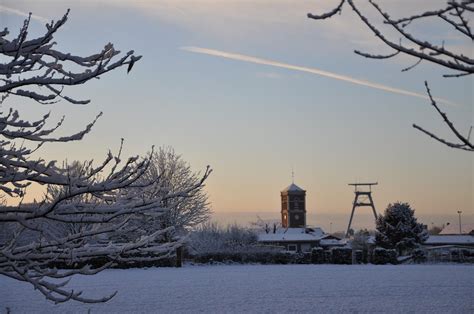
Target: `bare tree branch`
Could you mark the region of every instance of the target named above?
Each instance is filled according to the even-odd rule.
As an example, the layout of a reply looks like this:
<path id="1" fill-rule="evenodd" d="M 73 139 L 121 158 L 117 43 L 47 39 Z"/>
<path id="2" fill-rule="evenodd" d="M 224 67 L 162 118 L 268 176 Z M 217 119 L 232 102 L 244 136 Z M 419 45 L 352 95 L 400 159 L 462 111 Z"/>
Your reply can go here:
<path id="1" fill-rule="evenodd" d="M 83 84 L 93 78 L 98 78 L 104 74 L 122 66 L 128 65 L 128 73 L 136 61 L 140 60 L 141 56 L 135 56 L 133 51 L 128 52 L 117 60 L 113 59 L 120 54 L 110 42 L 104 46 L 103 50 L 99 53 L 84 57 L 66 53 L 53 49 L 56 44 L 53 40 L 55 33 L 67 22 L 69 10 L 61 19 L 46 25 L 47 31 L 42 37 L 27 40 L 30 17 L 26 20 L 17 38 L 9 40 L 4 37 L 9 34 L 7 28 L 0 35 L 0 55 L 11 58 L 9 62 L 0 64 L 0 75 L 5 76 L 2 80 L 4 85 L 0 85 L 0 93 L 7 93 L 19 96 L 31 98 L 41 103 L 49 103 L 59 97 L 75 104 L 86 104 L 90 100 L 76 100 L 69 97 L 61 96 L 61 91 L 53 86 L 69 86 Z M 37 90 L 36 91 L 19 89 L 21 87 L 26 88 L 44 86 L 54 93 L 46 94 Z M 72 65 L 74 69 L 80 67 L 80 71 L 76 72 L 66 69 Z M 21 75 L 21 77 L 12 79 L 12 75 Z"/>
<path id="2" fill-rule="evenodd" d="M 463 136 L 456 128 L 452 122 L 449 119 L 445 113 L 441 111 L 439 107 L 433 98 L 427 82 L 425 80 L 425 86 L 432 105 L 435 109 L 440 115 L 445 123 L 456 137 L 462 143 L 457 144 L 444 140 L 430 132 L 415 124 L 413 124 L 413 127 L 419 130 L 440 142 L 450 147 L 464 150 L 469 151 L 474 151 L 474 144 L 470 142 L 470 131 L 467 137 Z"/>
<path id="3" fill-rule="evenodd" d="M 356 50 L 356 53 L 368 58 L 383 59 L 393 57 L 401 53 L 415 57 L 422 60 L 428 61 L 459 72 L 464 75 L 469 75 L 474 73 L 474 59 L 460 53 L 456 53 L 442 46 L 438 46 L 427 41 L 418 39 L 405 30 L 405 27 L 414 21 L 416 21 L 435 16 L 441 18 L 450 25 L 456 25 L 455 29 L 472 40 L 474 39 L 472 35 L 472 30 L 465 17 L 466 11 L 470 11 L 474 10 L 474 1 L 470 0 L 461 2 L 449 1 L 446 7 L 440 10 L 430 11 L 396 20 L 391 19 L 389 14 L 382 10 L 378 4 L 371 0 L 368 1 L 382 17 L 384 23 L 391 26 L 406 39 L 410 43 L 415 45 L 415 49 L 401 42 L 397 43 L 391 40 L 372 22 L 367 17 L 352 0 L 342 0 L 337 7 L 328 13 L 320 15 L 308 14 L 309 18 L 318 20 L 330 18 L 342 10 L 343 5 L 347 3 L 357 15 L 360 19 L 374 34 L 378 38 L 388 46 L 395 50 L 395 53 L 385 56 L 376 54 L 362 53 Z M 461 23 L 460 26 L 451 20 L 446 20 L 446 13 L 452 13 L 460 19 Z M 446 77 L 452 77 L 451 74 Z"/>
<path id="4" fill-rule="evenodd" d="M 364 57 L 374 59 L 389 59 L 401 54 L 416 57 L 417 61 L 413 64 L 402 69 L 402 72 L 411 70 L 424 60 L 456 72 L 442 75 L 448 78 L 468 76 L 474 73 L 474 60 L 471 56 L 467 56 L 445 47 L 444 40 L 440 46 L 429 41 L 417 38 L 408 31 L 408 26 L 416 22 L 422 22 L 430 18 L 436 18 L 454 28 L 462 37 L 467 38 L 471 44 L 474 38 L 467 14 L 474 12 L 474 0 L 448 1 L 445 7 L 438 10 L 428 11 L 397 19 L 393 19 L 374 0 L 367 0 L 381 17 L 384 24 L 391 27 L 403 37 L 396 42 L 388 38 L 375 23 L 368 18 L 352 0 L 342 0 L 334 9 L 327 13 L 319 15 L 307 14 L 310 19 L 322 20 L 333 17 L 336 13 L 341 12 L 345 3 L 350 6 L 365 26 L 369 28 L 375 36 L 395 52 L 385 55 L 368 53 L 355 50 L 355 53 Z M 425 82 L 426 89 L 432 105 L 442 117 L 445 123 L 454 135 L 461 143 L 455 143 L 445 140 L 415 124 L 412 126 L 436 140 L 450 147 L 474 152 L 474 148 L 469 135 L 465 138 L 448 118 L 446 114 L 440 110 L 433 98 L 427 82 Z M 408 44 L 404 43 L 404 39 Z"/>

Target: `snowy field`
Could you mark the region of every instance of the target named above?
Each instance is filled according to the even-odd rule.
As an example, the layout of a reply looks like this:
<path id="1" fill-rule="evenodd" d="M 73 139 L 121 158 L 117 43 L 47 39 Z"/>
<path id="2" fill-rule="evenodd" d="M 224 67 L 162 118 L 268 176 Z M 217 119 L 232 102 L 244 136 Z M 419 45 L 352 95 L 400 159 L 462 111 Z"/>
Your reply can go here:
<path id="1" fill-rule="evenodd" d="M 108 270 L 91 277 L 73 277 L 71 286 L 84 289 L 87 296 L 95 295 L 102 296 L 118 290 L 118 295 L 106 304 L 80 304 L 76 302 L 54 305 L 46 300 L 29 285 L 0 276 L 0 313 L 5 313 L 7 307 L 14 313 L 88 313 L 137 313 L 280 313 L 289 312 L 334 313 L 342 312 L 359 313 L 474 313 L 474 267 L 467 265 L 403 265 L 399 266 L 349 265 L 238 265 L 234 266 L 187 266 L 183 268 L 159 268 L 124 270 Z"/>

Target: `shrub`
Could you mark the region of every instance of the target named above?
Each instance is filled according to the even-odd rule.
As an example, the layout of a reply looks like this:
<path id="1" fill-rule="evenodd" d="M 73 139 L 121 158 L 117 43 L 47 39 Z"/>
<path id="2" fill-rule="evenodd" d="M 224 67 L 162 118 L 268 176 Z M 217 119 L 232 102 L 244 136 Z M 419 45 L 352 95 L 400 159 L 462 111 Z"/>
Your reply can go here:
<path id="1" fill-rule="evenodd" d="M 324 263 L 330 264 L 331 262 L 332 264 L 332 250 L 325 250 L 324 253 Z"/>
<path id="2" fill-rule="evenodd" d="M 388 263 L 392 264 L 396 264 L 397 262 L 397 254 L 396 250 L 392 249 L 387 249 L 378 247 L 374 249 L 372 259 L 372 263 L 375 264 L 388 264 Z"/>
<path id="3" fill-rule="evenodd" d="M 332 263 L 335 264 L 352 264 L 352 249 L 343 247 L 341 248 L 335 248 L 331 249 L 332 255 Z"/>
<path id="4" fill-rule="evenodd" d="M 415 249 L 412 253 L 413 261 L 416 263 L 421 263 L 426 262 L 427 258 L 426 257 L 425 251 L 421 249 Z"/>
<path id="5" fill-rule="evenodd" d="M 314 264 L 321 264 L 325 262 L 324 250 L 323 249 L 319 247 L 316 247 L 312 249 L 311 254 L 311 263 Z"/>
<path id="6" fill-rule="evenodd" d="M 354 264 L 360 264 L 364 263 L 364 254 L 363 250 L 354 250 L 353 253 L 353 260 Z"/>

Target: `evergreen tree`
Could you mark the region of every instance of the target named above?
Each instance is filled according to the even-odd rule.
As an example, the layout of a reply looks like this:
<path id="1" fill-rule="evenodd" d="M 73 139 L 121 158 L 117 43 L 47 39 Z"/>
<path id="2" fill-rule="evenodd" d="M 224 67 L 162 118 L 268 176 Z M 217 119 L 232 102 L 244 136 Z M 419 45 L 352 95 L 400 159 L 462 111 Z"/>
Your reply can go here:
<path id="1" fill-rule="evenodd" d="M 400 256 L 403 251 L 409 250 L 417 247 L 417 246 L 428 238 L 428 234 L 426 228 L 420 223 L 418 223 L 414 215 L 414 209 L 412 209 L 408 203 L 403 203 L 397 202 L 393 204 L 389 204 L 384 213 L 385 214 L 379 216 L 376 221 L 376 227 L 377 231 L 376 236 L 376 244 L 384 248 L 391 249 L 397 249 Z"/>

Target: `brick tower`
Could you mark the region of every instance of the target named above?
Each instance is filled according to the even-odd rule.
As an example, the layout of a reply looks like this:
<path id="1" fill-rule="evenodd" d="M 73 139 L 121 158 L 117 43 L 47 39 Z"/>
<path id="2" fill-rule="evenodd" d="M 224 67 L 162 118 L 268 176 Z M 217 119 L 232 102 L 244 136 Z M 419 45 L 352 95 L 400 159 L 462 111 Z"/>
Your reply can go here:
<path id="1" fill-rule="evenodd" d="M 281 191 L 281 206 L 282 228 L 304 228 L 306 225 L 306 218 L 305 197 L 306 191 L 302 189 L 293 183 Z"/>

